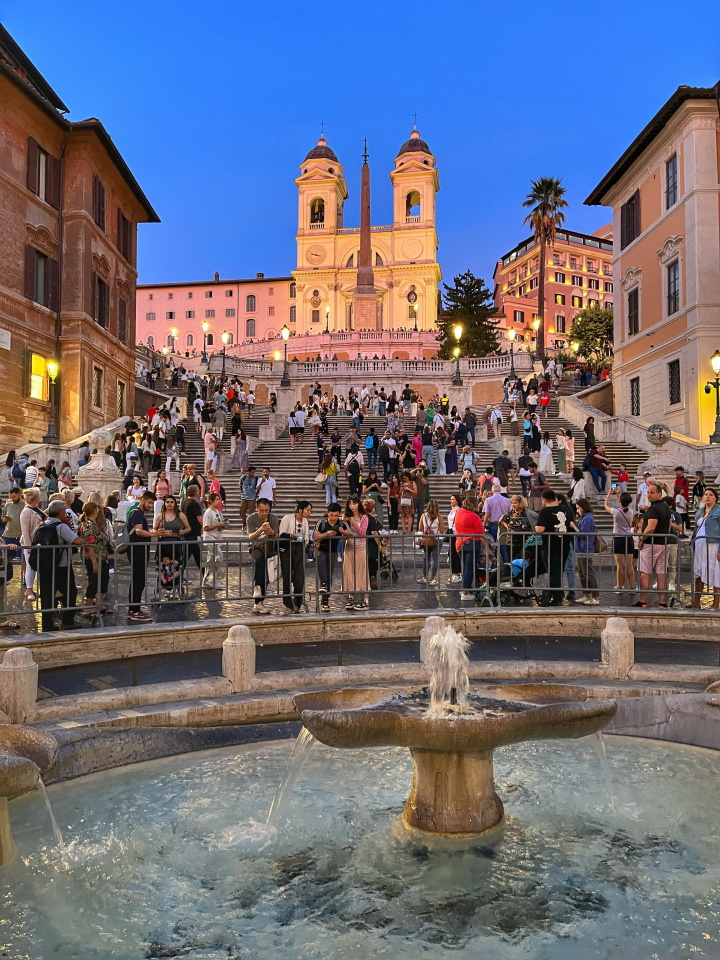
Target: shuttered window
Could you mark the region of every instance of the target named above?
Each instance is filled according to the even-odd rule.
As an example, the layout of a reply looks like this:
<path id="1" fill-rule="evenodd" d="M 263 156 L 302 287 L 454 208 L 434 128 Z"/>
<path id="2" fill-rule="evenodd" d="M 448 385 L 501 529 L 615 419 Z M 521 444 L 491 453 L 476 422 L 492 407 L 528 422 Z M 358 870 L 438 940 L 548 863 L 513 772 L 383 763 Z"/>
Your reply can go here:
<path id="1" fill-rule="evenodd" d="M 60 209 L 60 203 L 61 161 L 42 149 L 34 138 L 28 138 L 27 183 L 28 188 L 40 198 L 48 203 L 56 209 Z"/>
<path id="2" fill-rule="evenodd" d="M 123 343 L 127 343 L 127 302 L 121 298 L 118 301 L 118 339 Z"/>
<path id="3" fill-rule="evenodd" d="M 667 267 L 667 308 L 669 316 L 678 311 L 680 306 L 680 291 L 679 262 L 675 261 Z"/>
<path id="4" fill-rule="evenodd" d="M 96 273 L 92 273 L 92 295 L 91 314 L 94 320 L 102 327 L 107 328 L 109 324 L 109 287 Z"/>
<path id="5" fill-rule="evenodd" d="M 49 257 L 30 245 L 27 244 L 25 262 L 25 296 L 29 299 L 54 311 L 58 310 L 59 276 L 58 261 Z"/>
<path id="6" fill-rule="evenodd" d="M 93 178 L 93 218 L 95 222 L 101 230 L 105 231 L 105 188 L 96 174 Z"/>
<path id="7" fill-rule="evenodd" d="M 125 401 L 126 385 L 124 382 L 117 380 L 116 405 L 116 416 L 119 418 L 125 415 Z"/>
<path id="8" fill-rule="evenodd" d="M 621 249 L 623 249 L 641 234 L 640 222 L 640 197 L 639 190 L 636 190 L 634 194 L 621 207 Z"/>
<path id="9" fill-rule="evenodd" d="M 639 290 L 636 288 L 629 292 L 627 299 L 628 329 L 628 336 L 635 336 L 639 331 Z"/>
<path id="10" fill-rule="evenodd" d="M 668 384 L 669 402 L 671 405 L 680 403 L 682 399 L 681 386 L 680 360 L 673 360 L 667 365 L 668 369 Z"/>
<path id="11" fill-rule="evenodd" d="M 640 416 L 640 382 L 639 378 L 634 378 L 630 380 L 630 411 L 632 416 Z"/>
<path id="12" fill-rule="evenodd" d="M 95 408 L 102 408 L 102 389 L 103 373 L 102 369 L 96 366 L 93 366 L 91 403 Z"/>
<path id="13" fill-rule="evenodd" d="M 132 222 L 125 217 L 121 210 L 117 210 L 117 247 L 123 257 L 128 261 L 132 261 Z"/>

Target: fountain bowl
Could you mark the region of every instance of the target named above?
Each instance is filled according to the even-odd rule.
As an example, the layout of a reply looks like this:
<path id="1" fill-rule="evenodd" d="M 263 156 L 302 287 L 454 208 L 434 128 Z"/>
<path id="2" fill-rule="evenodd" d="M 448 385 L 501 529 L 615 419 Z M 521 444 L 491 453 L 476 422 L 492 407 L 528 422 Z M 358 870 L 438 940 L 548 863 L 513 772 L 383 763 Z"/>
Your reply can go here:
<path id="1" fill-rule="evenodd" d="M 17 851 L 13 840 L 9 817 L 8 802 L 36 789 L 40 781 L 42 771 L 48 767 L 55 758 L 58 746 L 56 740 L 49 734 L 22 726 L 10 725 L 0 725 L 0 866 L 5 866 L 15 858 Z"/>

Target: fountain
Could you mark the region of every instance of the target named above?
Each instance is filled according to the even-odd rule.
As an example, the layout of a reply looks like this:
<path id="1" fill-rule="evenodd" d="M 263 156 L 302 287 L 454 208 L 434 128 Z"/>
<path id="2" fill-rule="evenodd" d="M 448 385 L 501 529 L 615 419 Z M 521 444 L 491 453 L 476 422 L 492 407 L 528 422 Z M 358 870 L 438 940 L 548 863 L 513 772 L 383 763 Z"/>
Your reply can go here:
<path id="1" fill-rule="evenodd" d="M 9 816 L 8 801 L 33 791 L 42 783 L 41 772 L 53 762 L 57 751 L 57 744 L 54 738 L 48 734 L 22 726 L 10 725 L 0 725 L 0 866 L 4 866 L 12 862 L 17 852 L 12 835 Z"/>
<path id="2" fill-rule="evenodd" d="M 307 730 L 318 740 L 332 747 L 353 748 L 396 745 L 410 748 L 414 769 L 412 785 L 403 816 L 404 825 L 432 834 L 455 835 L 478 835 L 498 825 L 504 817 L 503 804 L 495 791 L 493 776 L 493 752 L 496 747 L 528 740 L 578 738 L 599 731 L 617 711 L 614 701 L 573 701 L 574 687 L 565 692 L 562 685 L 553 685 L 552 691 L 537 685 L 498 688 L 489 697 L 469 693 L 467 649 L 470 643 L 450 626 L 444 624 L 430 640 L 427 653 L 432 676 L 429 691 L 389 694 L 386 689 L 346 689 L 296 695 L 293 701 Z M 503 694 L 512 694 L 518 699 L 505 699 Z"/>

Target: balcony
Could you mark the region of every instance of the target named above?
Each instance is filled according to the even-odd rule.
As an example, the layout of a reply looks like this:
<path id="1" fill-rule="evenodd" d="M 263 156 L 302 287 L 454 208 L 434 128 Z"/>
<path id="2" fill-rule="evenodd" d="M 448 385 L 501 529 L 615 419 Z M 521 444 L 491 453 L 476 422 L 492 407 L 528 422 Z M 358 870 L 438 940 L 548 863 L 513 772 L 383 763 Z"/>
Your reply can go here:
<path id="1" fill-rule="evenodd" d="M 314 223 L 310 223 L 309 227 L 311 231 L 312 230 L 321 230 L 325 228 L 325 223 L 323 222 L 316 222 Z"/>
<path id="2" fill-rule="evenodd" d="M 413 224 L 421 222 L 421 215 L 412 215 L 410 216 L 406 216 L 405 220 L 406 224 Z"/>

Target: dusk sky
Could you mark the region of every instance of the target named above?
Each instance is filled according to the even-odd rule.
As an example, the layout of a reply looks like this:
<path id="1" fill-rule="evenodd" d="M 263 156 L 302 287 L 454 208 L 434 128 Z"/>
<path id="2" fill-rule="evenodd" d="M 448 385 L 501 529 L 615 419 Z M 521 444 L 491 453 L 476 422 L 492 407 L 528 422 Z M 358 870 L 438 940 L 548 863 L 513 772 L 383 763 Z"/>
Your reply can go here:
<path id="1" fill-rule="evenodd" d="M 295 265 L 296 189 L 293 181 L 324 120 L 328 140 L 344 167 L 350 195 L 346 205 L 346 226 L 359 223 L 359 180 L 363 136 L 370 140 L 374 224 L 392 222 L 389 169 L 418 112 L 418 126 L 437 158 L 441 189 L 438 198 L 439 259 L 446 283 L 467 267 L 490 283 L 496 259 L 526 236 L 521 205 L 533 177 L 561 176 L 568 192 L 567 226 L 589 233 L 610 220 L 608 209 L 583 207 L 584 198 L 679 84 L 710 86 L 720 79 L 720 48 L 717 0 L 702 0 L 687 7 L 662 0 L 596 4 L 482 4 L 454 0 L 344 5 L 278 2 L 266 5 L 220 0 L 199 5 L 185 0 L 100 4 L 77 0 L 36 0 L 30 3 L 0 2 L 1 21 L 70 108 L 70 119 L 101 118 L 163 222 L 139 229 L 139 282 L 199 280 L 220 272 L 222 278 L 288 274 Z"/>

